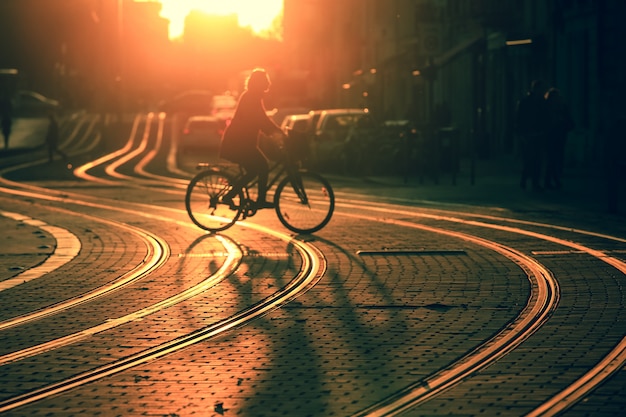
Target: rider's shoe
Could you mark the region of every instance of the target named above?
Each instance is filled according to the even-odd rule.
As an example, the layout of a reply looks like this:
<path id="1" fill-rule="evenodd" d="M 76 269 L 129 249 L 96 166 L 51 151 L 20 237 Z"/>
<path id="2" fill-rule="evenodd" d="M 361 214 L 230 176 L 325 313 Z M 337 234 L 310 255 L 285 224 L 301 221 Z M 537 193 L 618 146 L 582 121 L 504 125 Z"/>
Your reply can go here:
<path id="1" fill-rule="evenodd" d="M 230 210 L 237 210 L 237 207 L 232 198 L 227 196 L 222 198 L 222 203 L 228 205 Z"/>
<path id="2" fill-rule="evenodd" d="M 266 209 L 273 208 L 275 207 L 274 203 L 266 201 L 261 201 L 263 202 L 256 202 L 256 204 L 255 204 L 257 209 Z"/>

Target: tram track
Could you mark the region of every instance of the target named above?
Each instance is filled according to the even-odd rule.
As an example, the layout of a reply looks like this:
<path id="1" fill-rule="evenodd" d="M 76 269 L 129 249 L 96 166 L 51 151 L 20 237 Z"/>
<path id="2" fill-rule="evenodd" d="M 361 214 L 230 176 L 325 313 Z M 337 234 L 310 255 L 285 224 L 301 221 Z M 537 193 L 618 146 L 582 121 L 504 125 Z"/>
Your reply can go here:
<path id="1" fill-rule="evenodd" d="M 298 275 L 285 286 L 271 296 L 224 320 L 185 336 L 127 357 L 115 362 L 7 400 L 0 402 L 0 413 L 42 399 L 155 359 L 244 325 L 257 318 L 279 307 L 313 286 L 323 275 L 325 268 L 322 254 L 311 245 L 294 239 L 290 236 L 265 227 L 250 224 L 246 226 L 285 241 L 294 246 L 303 260 L 303 265 Z M 227 239 L 219 237 L 223 244 L 230 260 L 224 263 L 218 272 L 200 284 L 174 296 L 127 315 L 75 333 L 70 335 L 0 357 L 0 366 L 17 361 L 73 343 L 92 335 L 140 318 L 188 299 L 206 291 L 235 270 L 240 258 L 232 256 L 234 249 L 232 244 L 227 244 Z M 104 210 L 115 211 L 138 215 L 155 220 L 173 222 L 171 218 L 146 211 L 137 210 L 139 205 L 120 207 L 119 202 L 110 201 L 108 205 L 100 199 L 85 200 L 86 196 L 74 193 L 50 190 L 37 186 L 20 184 L 3 180 L 4 183 L 14 188 L 0 188 L 0 192 L 10 195 L 31 199 L 35 199 Z M 59 311 L 86 302 L 111 291 L 100 290 L 64 302 L 55 307 L 46 309 L 0 323 L 0 330 L 11 327 L 54 314 Z M 133 274 L 138 277 L 155 270 L 158 265 L 154 262 L 143 262 L 141 273 Z M 93 220 L 104 221 L 117 226 L 117 222 L 91 216 Z M 136 232 L 135 228 L 123 224 L 130 231 Z M 194 227 L 187 222 L 178 222 L 188 227 Z M 161 256 L 162 262 L 169 256 Z M 160 242 L 165 249 L 166 242 Z M 148 233 L 141 236 L 147 238 Z"/>
<path id="2" fill-rule="evenodd" d="M 46 342 L 41 344 L 0 356 L 0 366 L 4 365 L 72 344 L 91 336 L 143 318 L 149 315 L 170 307 L 203 293 L 216 285 L 226 277 L 233 273 L 240 262 L 239 249 L 234 243 L 223 237 L 217 237 L 226 249 L 222 256 L 226 258 L 218 270 L 197 284 L 183 291 L 144 308 L 118 318 L 109 319 L 105 322 L 63 337 Z M 51 311 L 48 315 L 56 313 L 58 311 Z M 4 323 L 0 323 L 0 332 L 2 327 Z M 34 320 L 41 317 L 33 317 Z M 68 302 L 72 307 L 70 299 Z"/>
<path id="3" fill-rule="evenodd" d="M 354 415 L 375 417 L 398 415 L 410 409 L 450 388 L 499 359 L 525 341 L 545 323 L 557 306 L 559 298 L 558 284 L 548 269 L 533 259 L 513 249 L 485 239 L 459 232 L 432 227 L 412 222 L 392 219 L 370 218 L 368 220 L 388 223 L 399 226 L 418 229 L 447 236 L 481 246 L 498 253 L 517 264 L 525 273 L 530 282 L 532 291 L 527 304 L 516 318 L 499 332 L 450 366 L 414 383 L 392 396 Z M 365 218 L 361 215 L 348 215 L 361 219 Z"/>
<path id="4" fill-rule="evenodd" d="M 505 356 L 529 338 L 546 322 L 557 307 L 560 298 L 558 281 L 547 268 L 531 256 L 497 242 L 488 240 L 475 235 L 417 223 L 415 219 L 425 219 L 442 223 L 463 225 L 469 228 L 492 230 L 555 244 L 588 255 L 605 263 L 625 275 L 626 267 L 624 262 L 602 250 L 537 231 L 537 229 L 551 230 L 592 237 L 622 243 L 626 240 L 615 236 L 572 228 L 517 219 L 456 211 L 447 211 L 443 215 L 404 209 L 390 205 L 340 201 L 337 206 L 350 209 L 351 215 L 339 211 L 336 215 L 426 231 L 466 241 L 498 253 L 518 265 L 528 278 L 533 292 L 519 315 L 511 320 L 500 332 L 478 346 L 453 364 L 414 383 L 394 395 L 372 405 L 355 415 L 370 416 L 395 415 L 401 414 L 453 387 Z M 322 278 L 324 266 L 317 266 L 317 277 L 278 296 L 276 300 L 267 299 L 267 305 L 252 306 L 236 315 L 178 339 L 149 349 L 93 371 L 84 373 L 28 394 L 22 398 L 15 397 L 8 406 L 13 408 L 54 395 L 160 357 L 240 327 L 282 305 L 312 286 Z M 546 402 L 535 409 L 530 415 L 556 415 L 577 402 L 609 377 L 626 363 L 626 336 L 598 365 Z M 129 213 L 147 210 L 152 205 L 126 202 L 124 207 L 115 208 Z M 241 227 L 250 227 L 265 233 L 275 232 L 249 222 L 241 222 Z M 128 177 L 132 187 L 148 186 L 140 179 Z M 149 214 L 152 219 L 168 219 L 167 215 Z M 163 210 L 184 215 L 184 211 L 163 207 Z M 308 255 L 317 250 L 314 245 L 307 245 Z M 61 192 L 57 195 L 66 198 L 73 195 Z M 360 209 L 373 214 L 357 214 Z M 173 194 L 182 195 L 182 191 L 172 190 Z M 319 252 L 314 258 L 323 259 L 323 255 Z M 146 176 L 144 171 L 135 171 L 139 175 Z M 148 162 L 144 157 L 142 170 Z M 96 207 L 92 201 L 85 205 Z"/>
<path id="5" fill-rule="evenodd" d="M 127 286 L 145 277 L 159 268 L 170 258 L 170 252 L 167 243 L 156 235 L 136 227 L 106 219 L 81 213 L 73 212 L 65 209 L 58 208 L 54 210 L 75 216 L 79 216 L 92 221 L 101 223 L 135 235 L 143 242 L 146 248 L 146 254 L 138 265 L 132 268 L 109 283 L 87 292 L 33 312 L 0 322 L 0 331 L 47 317 L 110 294 Z M 36 197 L 35 193 L 30 193 L 29 196 Z"/>
<path id="6" fill-rule="evenodd" d="M 366 207 L 356 204 L 338 203 L 354 212 L 361 209 L 384 213 L 384 217 L 368 216 L 353 214 L 346 215 L 358 219 L 392 224 L 412 228 L 416 228 L 468 241 L 490 249 L 512 260 L 525 271 L 536 293 L 528 297 L 533 302 L 500 333 L 474 350 L 458 362 L 424 380 L 420 380 L 392 398 L 372 406 L 358 415 L 369 416 L 398 415 L 458 384 L 483 368 L 498 360 L 525 341 L 545 323 L 557 306 L 559 298 L 558 283 L 549 270 L 529 256 L 500 244 L 467 234 L 405 221 L 391 219 L 389 216 L 426 218 L 442 222 L 462 224 L 476 228 L 497 230 L 505 233 L 521 235 L 567 247 L 574 251 L 587 254 L 606 263 L 626 275 L 626 264 L 602 250 L 597 250 L 576 242 L 521 228 L 523 226 L 548 229 L 594 237 L 622 243 L 626 241 L 619 237 L 568 227 L 501 217 L 457 212 L 441 215 L 394 209 L 387 205 Z M 532 415 L 553 415 L 573 405 L 623 366 L 626 361 L 625 351 L 626 337 L 595 367 L 582 378 L 538 408 Z M 521 227 L 508 226 L 497 223 L 512 223 Z M 480 218 L 491 222 L 478 221 L 474 218 Z"/>
<path id="7" fill-rule="evenodd" d="M 283 287 L 270 296 L 223 320 L 186 335 L 95 369 L 0 402 L 0 413 L 46 398 L 156 359 L 202 341 L 216 337 L 226 332 L 245 325 L 258 318 L 278 308 L 313 287 L 323 276 L 325 269 L 322 254 L 311 245 L 265 227 L 249 224 L 250 227 L 287 241 L 296 248 L 302 259 L 303 263 L 298 274 Z M 127 322 L 135 320 L 199 294 L 214 284 L 214 279 L 222 279 L 234 270 L 234 263 L 227 263 L 228 267 L 211 280 L 187 291 L 121 318 L 42 345 L 0 357 L 0 366 L 18 360 L 68 344 L 95 333 L 107 330 Z"/>
<path id="8" fill-rule="evenodd" d="M 429 231 L 472 242 L 500 253 L 520 265 L 539 292 L 535 298 L 534 304 L 526 306 L 523 313 L 514 320 L 504 331 L 480 346 L 452 366 L 414 384 L 394 397 L 372 407 L 357 415 L 372 416 L 400 414 L 452 387 L 505 355 L 529 337 L 545 322 L 558 303 L 558 284 L 549 271 L 535 260 L 510 248 L 477 237 L 442 229 L 404 221 L 354 214 L 350 216 L 363 220 L 382 222 Z M 510 233 L 515 233 L 560 244 L 591 255 L 626 273 L 623 262 L 607 255 L 602 251 L 591 249 L 583 245 L 539 233 L 512 227 L 449 216 L 415 214 L 414 212 L 399 210 L 396 214 L 403 216 L 424 217 L 440 221 L 467 224 L 474 227 L 491 228 Z M 586 234 L 622 242 L 621 238 L 557 226 L 531 222 L 521 222 L 514 219 L 505 219 L 488 216 L 489 220 L 520 223 L 536 227 L 555 228 L 570 232 Z M 575 400 L 570 397 L 570 405 L 581 398 L 583 394 L 578 391 L 588 392 L 600 383 L 597 377 L 606 376 L 606 367 L 594 370 L 594 377 L 584 384 L 576 383 L 578 395 Z M 618 369 L 623 360 L 623 345 L 606 357 L 612 369 Z M 392 213 L 389 207 L 385 207 L 382 211 L 388 215 Z M 564 407 L 561 399 L 557 407 Z"/>
<path id="9" fill-rule="evenodd" d="M 454 383 L 458 383 L 465 377 L 496 360 L 525 340 L 543 324 L 557 305 L 559 297 L 557 281 L 548 270 L 531 257 L 494 242 L 460 233 L 431 228 L 431 232 L 447 234 L 453 237 L 471 241 L 500 253 L 520 265 L 534 285 L 530 286 L 538 293 L 528 298 L 535 302 L 534 307 L 526 306 L 523 313 L 514 320 L 510 332 L 511 340 L 506 343 L 502 334 L 487 342 L 462 361 L 463 365 L 435 374 L 426 382 L 430 389 L 422 390 L 423 381 L 403 394 L 395 397 L 391 404 L 373 406 L 373 415 L 394 415 L 415 405 L 448 388 Z M 587 254 L 608 264 L 625 275 L 626 269 L 624 262 L 600 250 L 596 250 L 581 244 L 525 229 L 523 227 L 553 230 L 579 235 L 591 236 L 625 244 L 626 239 L 583 230 L 516 219 L 462 212 L 448 212 L 444 215 L 438 214 L 419 213 L 417 217 L 443 222 L 499 231 L 549 242 Z M 537 409 L 549 416 L 557 410 L 566 408 L 565 399 L 569 399 L 569 404 L 576 402 L 603 380 L 602 373 L 606 378 L 626 362 L 623 354 L 626 336 L 605 359 L 605 366 L 599 365 L 564 391 Z M 363 209 L 390 214 L 388 205 L 381 209 L 360 201 L 357 205 L 339 204 L 352 210 Z M 409 216 L 415 218 L 416 213 L 412 211 L 392 209 L 393 214 L 398 217 Z M 401 224 L 405 227 L 426 227 L 410 222 L 393 221 L 394 224 Z M 396 411 L 388 414 L 389 406 Z M 468 359 L 472 366 L 465 368 Z M 487 359 L 483 352 L 490 352 Z M 503 225 L 508 223 L 513 226 Z M 533 323 L 527 323 L 526 319 Z"/>
<path id="10" fill-rule="evenodd" d="M 401 414 L 456 384 L 460 383 L 466 377 L 497 360 L 525 340 L 542 325 L 556 308 L 558 301 L 558 282 L 547 269 L 530 257 L 486 240 L 456 232 L 439 229 L 419 224 L 388 218 L 392 214 L 399 217 L 409 216 L 497 230 L 550 242 L 584 253 L 604 262 L 626 276 L 626 263 L 600 250 L 593 249 L 575 242 L 515 227 L 464 219 L 463 214 L 470 218 L 477 217 L 494 222 L 502 222 L 557 230 L 597 237 L 622 243 L 626 240 L 613 236 L 554 225 L 483 215 L 456 212 L 457 217 L 423 213 L 373 205 L 369 205 L 366 209 L 380 213 L 384 213 L 384 217 L 371 217 L 369 220 L 416 228 L 470 241 L 492 249 L 513 260 L 530 272 L 531 287 L 536 294 L 530 296 L 529 300 L 537 297 L 533 309 L 528 304 L 514 322 L 529 322 L 521 326 L 513 325 L 511 333 L 519 332 L 510 342 L 504 343 L 508 330 L 495 336 L 456 364 L 410 386 L 395 395 L 380 402 L 357 414 L 357 416 L 392 416 Z M 592 369 L 565 389 L 535 409 L 529 416 L 552 416 L 572 406 L 626 364 L 626 335 L 611 352 Z M 359 204 L 338 203 L 338 206 L 356 210 L 363 207 Z M 340 215 L 365 219 L 360 215 L 340 213 Z M 469 362 L 473 366 L 465 368 Z M 526 311 L 535 311 L 531 315 Z M 486 356 L 483 352 L 490 352 Z"/>

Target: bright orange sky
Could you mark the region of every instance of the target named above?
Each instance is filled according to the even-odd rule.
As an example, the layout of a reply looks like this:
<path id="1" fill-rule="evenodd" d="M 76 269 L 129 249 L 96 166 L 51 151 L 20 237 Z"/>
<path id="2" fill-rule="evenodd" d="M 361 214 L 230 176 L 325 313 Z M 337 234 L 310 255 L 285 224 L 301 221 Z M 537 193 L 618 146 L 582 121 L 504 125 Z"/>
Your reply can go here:
<path id="1" fill-rule="evenodd" d="M 240 26 L 245 27 L 251 27 L 254 32 L 258 34 L 269 28 L 277 16 L 281 14 L 283 6 L 283 0 L 156 0 L 162 4 L 161 16 L 170 20 L 169 37 L 173 39 L 181 36 L 183 32 L 185 18 L 191 10 L 197 10 L 212 14 L 221 15 L 228 15 L 237 14 Z"/>

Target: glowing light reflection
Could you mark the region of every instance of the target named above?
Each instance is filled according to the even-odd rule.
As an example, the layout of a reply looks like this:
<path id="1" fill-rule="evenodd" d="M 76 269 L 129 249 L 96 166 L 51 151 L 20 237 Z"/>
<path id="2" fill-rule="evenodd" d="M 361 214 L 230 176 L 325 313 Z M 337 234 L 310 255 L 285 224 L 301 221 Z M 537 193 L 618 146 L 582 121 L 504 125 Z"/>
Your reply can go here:
<path id="1" fill-rule="evenodd" d="M 254 32 L 258 34 L 262 33 L 272 27 L 274 20 L 282 13 L 283 5 L 283 0 L 231 0 L 227 1 L 219 0 L 155 0 L 162 4 L 161 16 L 170 21 L 169 34 L 170 39 L 178 38 L 183 34 L 185 18 L 193 9 L 199 11 L 214 15 L 226 16 L 236 14 L 241 27 L 251 27 Z"/>

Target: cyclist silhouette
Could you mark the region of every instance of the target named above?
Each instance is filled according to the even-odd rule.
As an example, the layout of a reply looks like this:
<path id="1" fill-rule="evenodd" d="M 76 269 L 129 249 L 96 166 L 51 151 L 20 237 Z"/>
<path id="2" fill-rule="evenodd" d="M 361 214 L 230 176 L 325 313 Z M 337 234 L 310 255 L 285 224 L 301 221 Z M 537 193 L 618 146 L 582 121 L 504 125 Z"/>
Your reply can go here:
<path id="1" fill-rule="evenodd" d="M 242 187 L 256 177 L 258 177 L 258 195 L 256 204 L 257 208 L 272 208 L 273 204 L 266 199 L 269 170 L 268 159 L 259 147 L 259 137 L 261 132 L 269 136 L 276 133 L 282 133 L 281 128 L 267 116 L 263 101 L 263 97 L 269 90 L 271 83 L 268 75 L 264 69 L 254 69 L 246 81 L 246 87 L 239 100 L 232 120 L 223 134 L 220 151 L 220 157 L 236 163 L 244 168 L 245 174 L 232 192 L 226 195 L 225 200 L 231 199 L 236 194 L 236 189 Z"/>

